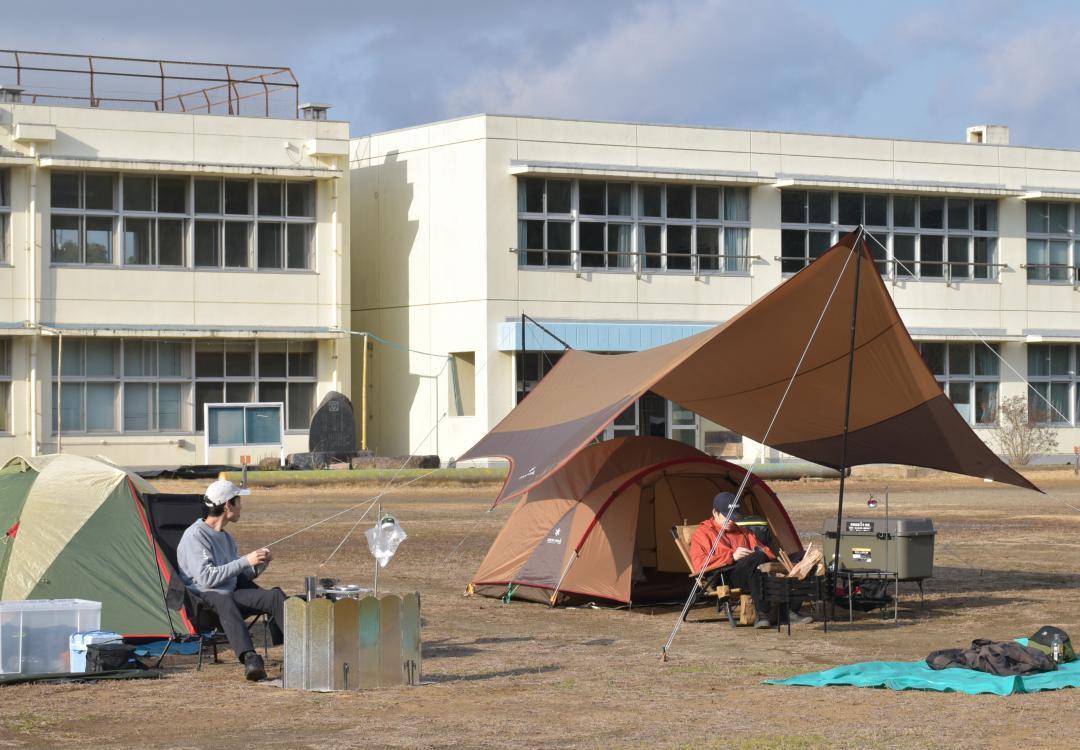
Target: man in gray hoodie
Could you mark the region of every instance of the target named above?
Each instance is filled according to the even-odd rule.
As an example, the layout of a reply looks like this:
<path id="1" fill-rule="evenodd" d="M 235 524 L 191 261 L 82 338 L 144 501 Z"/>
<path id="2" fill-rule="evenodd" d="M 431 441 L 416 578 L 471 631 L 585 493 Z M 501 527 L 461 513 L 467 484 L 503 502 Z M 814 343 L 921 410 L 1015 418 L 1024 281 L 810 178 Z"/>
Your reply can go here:
<path id="1" fill-rule="evenodd" d="M 254 681 L 263 680 L 266 675 L 263 659 L 255 650 L 244 617 L 260 613 L 267 613 L 273 645 L 283 643 L 284 602 L 286 597 L 280 588 L 263 589 L 253 582 L 265 569 L 274 556 L 268 548 L 260 548 L 240 557 L 234 537 L 224 530 L 228 523 L 239 521 L 241 510 L 241 496 L 250 495 L 250 490 L 238 488 L 228 480 L 218 480 L 208 486 L 203 500 L 209 509 L 207 519 L 195 521 L 184 533 L 177 549 L 177 555 L 181 578 L 186 587 L 216 613 L 231 647 L 245 666 L 245 678 Z"/>

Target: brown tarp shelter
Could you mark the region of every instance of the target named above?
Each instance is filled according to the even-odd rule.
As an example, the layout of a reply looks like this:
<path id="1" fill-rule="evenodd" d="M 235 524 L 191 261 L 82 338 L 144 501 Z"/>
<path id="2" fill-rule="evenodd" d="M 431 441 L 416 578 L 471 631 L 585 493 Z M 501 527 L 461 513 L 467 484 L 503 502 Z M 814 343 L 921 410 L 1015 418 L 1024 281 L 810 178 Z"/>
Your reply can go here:
<path id="1" fill-rule="evenodd" d="M 736 491 L 747 470 L 716 458 L 678 441 L 653 437 L 625 437 L 588 446 L 524 497 L 505 523 L 470 584 L 471 592 L 500 598 L 510 592 L 514 598 L 557 604 L 596 599 L 626 603 L 686 596 L 691 584 L 686 565 L 669 532 L 674 524 L 694 523 L 710 517 L 712 499 L 718 491 Z M 775 543 L 792 554 L 803 547 L 788 515 L 774 492 L 759 478 L 751 476 L 740 504 L 744 514 L 762 516 L 769 524 Z"/>
<path id="2" fill-rule="evenodd" d="M 781 285 L 722 325 L 685 339 L 641 352 L 607 355 L 570 350 L 524 400 L 459 460 L 498 456 L 511 461 L 510 474 L 495 504 L 528 491 L 565 463 L 612 420 L 649 390 L 732 430 L 809 461 L 835 468 L 874 463 L 894 463 L 932 468 L 989 479 L 1031 489 L 1038 489 L 999 459 L 961 417 L 923 361 L 900 318 L 863 239 L 854 231 Z M 846 463 L 841 458 L 856 276 L 859 280 L 849 428 Z M 862 255 L 861 272 L 856 273 L 858 254 Z M 783 406 L 769 426 L 783 398 Z"/>

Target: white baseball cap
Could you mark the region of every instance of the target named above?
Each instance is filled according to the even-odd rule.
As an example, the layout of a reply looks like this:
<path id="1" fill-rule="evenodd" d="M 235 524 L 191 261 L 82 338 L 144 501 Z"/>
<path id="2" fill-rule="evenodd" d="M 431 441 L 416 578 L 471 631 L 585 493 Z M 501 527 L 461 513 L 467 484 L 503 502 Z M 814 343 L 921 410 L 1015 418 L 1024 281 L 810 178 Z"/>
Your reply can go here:
<path id="1" fill-rule="evenodd" d="M 251 494 L 250 490 L 237 487 L 233 482 L 226 480 L 217 480 L 209 485 L 205 491 L 206 505 L 214 507 L 224 504 L 235 497 L 240 496 L 247 496 Z"/>

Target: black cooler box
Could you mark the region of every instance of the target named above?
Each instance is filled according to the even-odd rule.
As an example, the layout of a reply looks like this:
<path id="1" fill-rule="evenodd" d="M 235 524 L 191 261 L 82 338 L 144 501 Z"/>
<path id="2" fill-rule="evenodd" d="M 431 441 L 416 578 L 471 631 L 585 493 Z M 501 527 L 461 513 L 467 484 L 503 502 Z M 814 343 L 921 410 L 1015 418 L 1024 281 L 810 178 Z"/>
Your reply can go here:
<path id="1" fill-rule="evenodd" d="M 841 569 L 858 570 L 882 570 L 898 573 L 900 580 L 920 580 L 933 576 L 934 543 L 936 532 L 931 518 L 889 518 L 887 524 L 884 518 L 843 518 L 841 526 L 841 540 L 840 547 Z M 825 521 L 823 528 L 824 558 L 831 562 L 835 550 L 836 530 L 835 519 Z"/>

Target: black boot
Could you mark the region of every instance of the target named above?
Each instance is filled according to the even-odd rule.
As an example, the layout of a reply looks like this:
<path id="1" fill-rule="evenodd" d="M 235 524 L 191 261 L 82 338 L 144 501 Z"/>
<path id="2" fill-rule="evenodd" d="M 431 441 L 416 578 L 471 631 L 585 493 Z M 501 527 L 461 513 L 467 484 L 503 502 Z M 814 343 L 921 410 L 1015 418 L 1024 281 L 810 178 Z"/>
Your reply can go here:
<path id="1" fill-rule="evenodd" d="M 262 657 L 253 651 L 249 651 L 244 656 L 243 661 L 245 668 L 245 676 L 248 681 L 260 681 L 266 678 L 266 673 L 264 663 Z"/>

